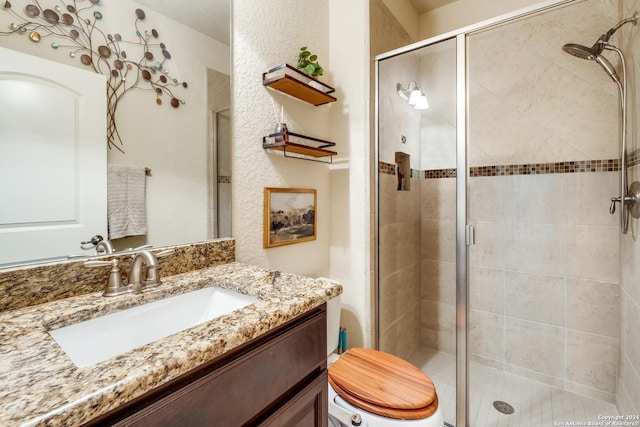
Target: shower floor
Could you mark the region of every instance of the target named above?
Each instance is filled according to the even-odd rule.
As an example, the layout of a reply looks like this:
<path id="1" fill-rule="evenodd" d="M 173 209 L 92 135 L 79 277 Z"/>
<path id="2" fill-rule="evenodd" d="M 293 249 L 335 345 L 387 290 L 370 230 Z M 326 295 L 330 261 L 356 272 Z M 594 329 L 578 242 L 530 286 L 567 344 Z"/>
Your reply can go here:
<path id="1" fill-rule="evenodd" d="M 588 398 L 473 362 L 469 366 L 470 390 L 468 424 L 473 427 L 552 427 L 574 425 L 589 425 L 588 422 L 603 422 L 597 416 L 619 415 L 615 405 L 605 402 Z M 455 357 L 449 354 L 423 347 L 409 360 L 430 376 L 436 385 L 439 399 L 447 423 L 455 426 Z M 514 407 L 515 411 L 512 415 L 501 414 L 493 406 L 493 401 L 504 401 Z"/>

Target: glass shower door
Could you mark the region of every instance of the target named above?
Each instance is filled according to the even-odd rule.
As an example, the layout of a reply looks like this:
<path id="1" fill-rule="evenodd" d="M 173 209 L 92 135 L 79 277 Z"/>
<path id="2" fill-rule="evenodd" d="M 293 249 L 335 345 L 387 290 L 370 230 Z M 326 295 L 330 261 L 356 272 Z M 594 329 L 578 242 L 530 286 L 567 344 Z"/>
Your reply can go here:
<path id="1" fill-rule="evenodd" d="M 588 43 L 618 21 L 616 3 L 587 1 L 574 3 L 469 34 L 467 38 L 468 78 L 468 221 L 475 229 L 475 245 L 469 246 L 468 370 L 469 426 L 545 426 L 568 421 L 583 422 L 598 421 L 598 416 L 615 414 L 615 393 L 618 340 L 618 261 L 617 218 L 608 214 L 609 198 L 617 193 L 617 173 L 607 167 L 618 155 L 618 130 L 616 86 L 594 62 L 577 60 L 560 50 L 566 42 Z"/>
<path id="2" fill-rule="evenodd" d="M 378 202 L 378 235 L 379 243 L 378 266 L 379 348 L 409 361 L 423 370 L 435 383 L 441 408 L 448 423 L 454 425 L 456 413 L 456 119 L 456 39 L 450 39 L 378 61 Z M 428 107 L 410 102 L 413 89 L 426 95 Z"/>

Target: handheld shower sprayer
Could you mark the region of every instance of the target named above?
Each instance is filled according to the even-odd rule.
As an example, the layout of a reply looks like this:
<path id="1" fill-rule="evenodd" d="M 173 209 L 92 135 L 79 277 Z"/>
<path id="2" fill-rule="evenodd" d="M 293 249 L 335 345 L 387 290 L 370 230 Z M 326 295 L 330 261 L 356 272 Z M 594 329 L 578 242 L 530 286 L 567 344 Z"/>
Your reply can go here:
<path id="1" fill-rule="evenodd" d="M 625 59 L 623 52 L 615 46 L 609 43 L 610 39 L 619 28 L 628 23 L 633 23 L 634 27 L 638 22 L 638 11 L 631 17 L 623 20 L 603 34 L 599 38 L 591 48 L 579 44 L 569 43 L 562 46 L 563 51 L 581 59 L 593 60 L 598 63 L 617 85 L 619 89 L 621 113 L 620 130 L 621 134 L 620 189 L 620 196 L 611 198 L 610 213 L 615 213 L 615 203 L 621 203 L 620 216 L 620 226 L 623 234 L 627 233 L 629 222 L 629 213 L 636 218 L 640 217 L 640 183 L 634 182 L 629 189 L 627 175 L 627 156 L 626 152 L 627 128 L 626 98 L 627 92 L 626 83 L 627 83 Z M 619 57 L 623 79 L 621 80 L 611 62 L 601 54 L 605 50 L 614 51 Z"/>
<path id="2" fill-rule="evenodd" d="M 610 37 L 621 27 L 627 23 L 632 23 L 637 26 L 638 18 L 638 14 L 637 12 L 631 17 L 623 20 L 610 29 L 599 37 L 592 47 L 588 47 L 583 45 L 572 43 L 565 44 L 562 48 L 565 52 L 581 59 L 594 60 L 604 69 L 614 82 L 621 83 L 621 82 L 612 64 L 604 57 L 600 54 L 607 48 Z"/>

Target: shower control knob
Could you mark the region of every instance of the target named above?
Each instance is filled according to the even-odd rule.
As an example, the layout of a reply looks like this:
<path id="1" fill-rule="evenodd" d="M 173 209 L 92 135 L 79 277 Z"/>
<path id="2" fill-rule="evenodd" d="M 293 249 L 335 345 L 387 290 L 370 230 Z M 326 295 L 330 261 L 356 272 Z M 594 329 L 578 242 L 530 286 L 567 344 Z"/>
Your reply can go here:
<path id="1" fill-rule="evenodd" d="M 360 426 L 362 423 L 361 416 L 358 414 L 353 414 L 351 418 L 351 424 L 354 426 Z"/>

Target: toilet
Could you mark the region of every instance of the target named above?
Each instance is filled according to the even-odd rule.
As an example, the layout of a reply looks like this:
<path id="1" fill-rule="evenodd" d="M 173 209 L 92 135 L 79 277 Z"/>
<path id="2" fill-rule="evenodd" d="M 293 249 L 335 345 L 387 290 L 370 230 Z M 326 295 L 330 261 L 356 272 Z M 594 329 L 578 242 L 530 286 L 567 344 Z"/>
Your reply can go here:
<path id="1" fill-rule="evenodd" d="M 334 353 L 338 340 L 340 316 L 340 296 L 327 301 L 327 345 L 329 380 L 328 392 L 329 408 L 329 427 L 361 426 L 366 427 L 443 427 L 444 420 L 434 385 L 430 378 L 412 364 L 391 354 L 371 349 L 351 348 L 340 356 Z"/>

